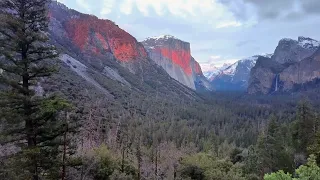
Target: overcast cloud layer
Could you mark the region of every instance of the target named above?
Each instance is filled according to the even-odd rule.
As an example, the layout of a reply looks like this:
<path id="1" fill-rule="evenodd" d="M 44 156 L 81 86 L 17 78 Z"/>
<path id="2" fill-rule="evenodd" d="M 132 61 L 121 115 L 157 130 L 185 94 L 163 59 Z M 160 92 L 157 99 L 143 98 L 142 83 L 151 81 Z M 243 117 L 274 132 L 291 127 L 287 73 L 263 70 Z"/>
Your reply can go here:
<path id="1" fill-rule="evenodd" d="M 291 38 L 296 39 L 300 36 L 305 36 L 320 40 L 320 32 L 317 30 L 320 25 L 320 0 L 58 0 L 69 7 L 84 13 L 93 14 L 101 18 L 109 19 L 114 21 L 121 27 L 141 41 L 147 37 L 168 34 L 175 36 L 180 39 L 191 43 L 192 54 L 198 62 L 202 65 L 203 69 L 208 69 L 210 65 L 220 66 L 224 63 L 231 63 L 243 58 L 258 54 L 268 53 L 272 53 L 277 45 L 278 41 L 283 38 Z"/>

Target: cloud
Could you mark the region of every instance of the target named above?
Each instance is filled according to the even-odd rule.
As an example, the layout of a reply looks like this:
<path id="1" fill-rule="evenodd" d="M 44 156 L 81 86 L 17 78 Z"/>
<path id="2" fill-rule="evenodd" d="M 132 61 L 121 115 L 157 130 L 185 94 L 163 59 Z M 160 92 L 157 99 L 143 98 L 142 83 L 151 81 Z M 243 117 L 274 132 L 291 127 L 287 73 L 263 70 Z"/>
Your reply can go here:
<path id="1" fill-rule="evenodd" d="M 244 57 L 249 57 L 256 54 L 267 53 L 273 52 L 277 45 L 279 40 L 286 37 L 295 39 L 299 36 L 305 36 L 320 40 L 320 35 L 316 27 L 320 26 L 320 0 L 90 0 L 58 0 L 63 2 L 69 7 L 85 13 L 91 13 L 101 18 L 106 18 L 116 22 L 122 28 L 123 28 L 139 40 L 152 36 L 157 36 L 161 34 L 170 34 L 179 38 L 184 41 L 190 42 L 191 46 L 192 56 L 201 64 L 209 66 L 212 65 L 220 66 L 227 62 L 233 62 Z M 218 56 L 209 57 L 213 55 L 220 55 Z"/>
<path id="2" fill-rule="evenodd" d="M 167 17 L 169 16 L 186 20 L 190 23 L 200 23 L 198 22 L 209 24 L 212 28 L 237 27 L 242 24 L 239 22 L 235 22 L 235 19 L 233 15 L 227 8 L 224 4 L 222 4 L 216 0 L 203 0 L 199 1 L 195 0 L 138 0 L 117 0 L 117 4 L 121 4 L 117 7 L 115 7 L 114 3 L 104 3 L 103 7 L 105 12 L 110 13 L 110 10 L 113 9 L 122 13 L 126 15 L 136 15 L 137 12 L 141 14 L 144 17 L 156 16 L 161 17 Z M 109 1 L 111 0 L 104 0 Z"/>
<path id="3" fill-rule="evenodd" d="M 205 72 L 211 71 L 217 68 L 221 67 L 225 64 L 232 64 L 242 58 L 235 58 L 225 57 L 218 55 L 213 55 L 211 56 L 210 56 L 209 60 L 205 62 L 200 62 L 200 65 L 204 73 Z"/>
<path id="4" fill-rule="evenodd" d="M 103 0 L 102 7 L 101 11 L 100 12 L 101 16 L 104 16 L 111 13 L 115 3 L 115 0 Z"/>
<path id="5" fill-rule="evenodd" d="M 77 5 L 82 8 L 88 12 L 92 11 L 91 10 L 91 7 L 89 3 L 87 2 L 89 1 L 83 0 L 76 0 Z"/>
<path id="6" fill-rule="evenodd" d="M 232 21 L 228 22 L 222 22 L 216 25 L 216 28 L 220 28 L 235 27 L 239 27 L 243 25 L 242 23 L 235 21 Z"/>
<path id="7" fill-rule="evenodd" d="M 301 2 L 302 8 L 304 11 L 305 12 L 315 14 L 320 14 L 320 10 L 319 12 L 320 6 L 320 1 L 318 0 L 304 0 Z"/>
<path id="8" fill-rule="evenodd" d="M 234 14 L 237 19 L 244 20 L 252 19 L 253 17 L 261 21 L 266 20 L 282 19 L 283 20 L 299 20 L 303 18 L 307 17 L 312 14 L 320 14 L 320 0 L 217 0 L 221 3 L 227 6 L 230 11 Z"/>

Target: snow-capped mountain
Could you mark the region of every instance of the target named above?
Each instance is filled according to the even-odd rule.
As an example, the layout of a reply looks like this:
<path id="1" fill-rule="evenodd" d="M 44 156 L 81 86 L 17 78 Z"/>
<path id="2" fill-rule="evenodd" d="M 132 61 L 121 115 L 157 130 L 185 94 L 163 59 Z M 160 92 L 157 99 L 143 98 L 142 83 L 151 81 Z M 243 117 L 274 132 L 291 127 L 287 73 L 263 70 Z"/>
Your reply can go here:
<path id="1" fill-rule="evenodd" d="M 300 36 L 299 38 L 298 36 L 298 41 L 299 45 L 305 48 L 311 49 L 316 48 L 320 46 L 320 42 L 316 40 L 306 37 Z"/>
<path id="2" fill-rule="evenodd" d="M 279 41 L 278 45 L 275 50 L 274 55 L 271 59 L 281 64 L 292 63 L 298 62 L 306 58 L 306 57 L 310 57 L 318 48 L 320 44 L 319 41 L 312 39 L 312 38 L 300 36 L 297 40 L 292 39 L 288 38 L 284 38 Z"/>
<path id="3" fill-rule="evenodd" d="M 277 46 L 271 59 L 264 59 L 262 58 L 258 60 L 256 66 L 252 69 L 250 77 L 248 89 L 248 93 L 253 94 L 260 93 L 264 94 L 273 93 L 277 91 L 283 91 L 281 92 L 291 91 L 303 86 L 304 88 L 308 86 L 308 83 L 320 78 L 319 70 L 320 64 L 319 66 L 320 45 L 319 41 L 312 39 L 312 38 L 300 36 L 297 40 L 286 38 L 280 40 Z"/>
<path id="4" fill-rule="evenodd" d="M 233 64 L 230 63 L 224 63 L 226 64 L 222 64 L 224 65 L 220 67 L 217 67 L 213 65 L 210 66 L 209 70 L 207 70 L 207 71 L 203 73 L 205 77 L 209 80 L 211 80 L 215 78 L 215 77 L 221 73 L 221 71 L 225 70 L 227 68 Z"/>
<path id="5" fill-rule="evenodd" d="M 231 91 L 229 90 L 236 91 L 245 91 L 248 86 L 248 81 L 250 77 L 250 73 L 252 68 L 254 67 L 259 56 L 262 56 L 270 58 L 273 54 L 265 54 L 261 55 L 257 55 L 250 57 L 242 59 L 222 70 L 215 76 L 210 79 L 209 79 L 216 90 L 220 90 L 220 91 L 224 90 Z"/>
<path id="6" fill-rule="evenodd" d="M 178 39 L 174 36 L 170 35 L 159 35 L 161 36 L 157 36 L 149 37 L 143 40 L 144 41 L 152 39 L 153 40 L 158 40 L 163 39 L 161 40 L 166 39 Z"/>

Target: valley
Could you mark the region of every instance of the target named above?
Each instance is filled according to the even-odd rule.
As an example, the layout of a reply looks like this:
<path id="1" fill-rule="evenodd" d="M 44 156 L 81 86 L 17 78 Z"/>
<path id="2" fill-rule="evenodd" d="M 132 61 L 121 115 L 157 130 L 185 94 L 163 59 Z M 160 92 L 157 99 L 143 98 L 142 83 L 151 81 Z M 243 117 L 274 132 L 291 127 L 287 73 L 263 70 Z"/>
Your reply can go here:
<path id="1" fill-rule="evenodd" d="M 201 66 L 201 62 L 194 58 L 192 44 L 176 37 L 169 35 L 149 37 L 140 42 L 128 32 L 112 21 L 76 11 L 57 1 L 50 1 L 47 7 L 33 1 L 36 8 L 21 8 L 10 5 L 11 1 L 6 1 L 1 11 L 0 42 L 0 87 L 1 91 L 0 110 L 0 179 L 27 179 L 38 180 L 42 179 L 99 180 L 153 179 L 174 180 L 185 179 L 208 180 L 256 180 L 272 178 L 277 171 L 280 175 L 283 171 L 304 179 L 302 167 L 319 174 L 320 142 L 319 136 L 320 124 L 319 111 L 320 105 L 319 87 L 320 69 L 320 49 L 318 41 L 307 37 L 298 37 L 298 40 L 288 39 L 281 39 L 273 53 L 256 55 L 203 72 Z M 12 9 L 30 14 L 31 21 L 25 16 L 12 16 L 6 9 Z M 23 31 L 16 33 L 16 29 L 24 29 L 24 23 L 30 23 L 27 32 Z M 37 12 L 44 17 L 48 14 L 48 21 L 32 15 Z M 43 93 L 36 93 L 35 87 L 42 89 Z M 26 44 L 27 50 L 16 45 Z M 15 5 L 22 2 L 14 0 Z M 40 24 L 43 29 L 37 29 Z"/>

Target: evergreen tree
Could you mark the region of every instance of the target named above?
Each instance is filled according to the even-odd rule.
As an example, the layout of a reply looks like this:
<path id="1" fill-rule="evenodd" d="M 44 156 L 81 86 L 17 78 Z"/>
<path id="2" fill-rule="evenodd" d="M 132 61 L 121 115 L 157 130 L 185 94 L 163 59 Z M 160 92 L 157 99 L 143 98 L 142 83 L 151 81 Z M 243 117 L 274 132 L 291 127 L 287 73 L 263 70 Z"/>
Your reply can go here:
<path id="1" fill-rule="evenodd" d="M 20 149 L 12 155 L 11 159 L 6 164 L 9 168 L 14 168 L 13 172 L 17 179 L 31 179 L 36 180 L 45 178 L 48 179 L 57 179 L 60 173 L 59 160 L 61 136 L 65 131 L 64 121 L 59 120 L 61 110 L 68 106 L 66 102 L 55 97 L 41 94 L 37 90 L 42 79 L 51 75 L 55 70 L 52 66 L 52 59 L 56 58 L 57 54 L 53 47 L 47 43 L 49 39 L 47 34 L 48 26 L 47 8 L 51 0 L 0 0 L 0 68 L 2 72 L 0 75 L 0 82 L 2 86 L 0 105 L 1 109 L 1 117 L 5 119 L 7 127 L 5 129 L 2 143 L 6 143 L 10 142 L 19 147 Z"/>
<path id="2" fill-rule="evenodd" d="M 294 134 L 296 142 L 297 149 L 298 151 L 306 153 L 307 151 L 307 147 L 313 143 L 315 137 L 316 131 L 316 124 L 315 117 L 310 106 L 306 101 L 301 101 L 298 107 L 296 116 L 297 120 L 296 133 Z"/>
<path id="3" fill-rule="evenodd" d="M 267 131 L 262 135 L 260 137 L 257 144 L 258 161 L 258 165 L 260 172 L 261 177 L 266 173 L 276 171 L 280 169 L 284 169 L 285 171 L 289 172 L 293 171 L 293 154 L 289 147 L 288 149 L 286 142 L 285 145 L 283 138 L 281 131 L 281 126 L 277 121 L 276 116 L 271 116 L 268 126 Z"/>

